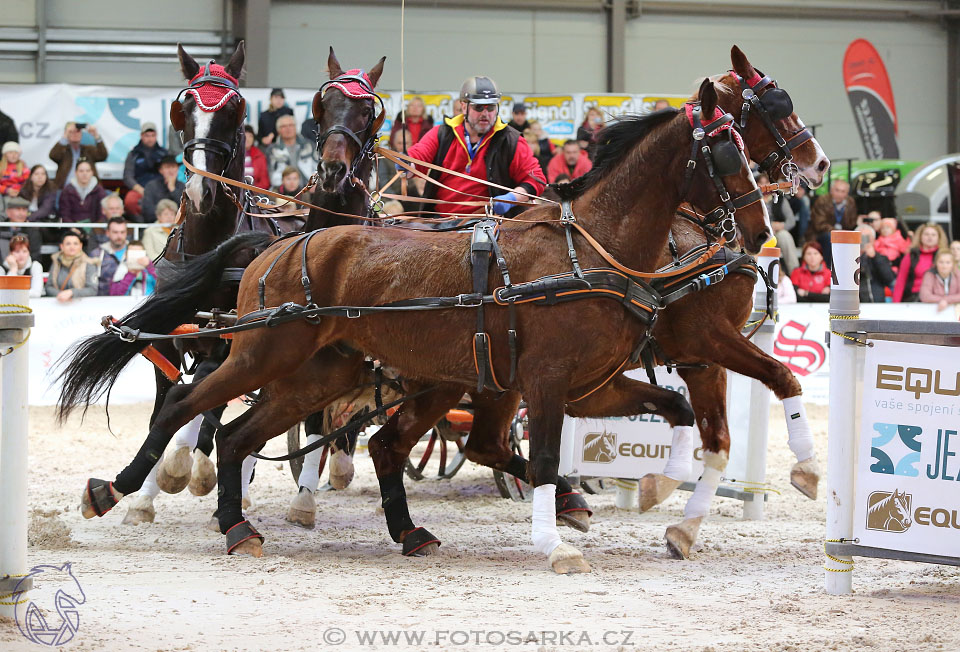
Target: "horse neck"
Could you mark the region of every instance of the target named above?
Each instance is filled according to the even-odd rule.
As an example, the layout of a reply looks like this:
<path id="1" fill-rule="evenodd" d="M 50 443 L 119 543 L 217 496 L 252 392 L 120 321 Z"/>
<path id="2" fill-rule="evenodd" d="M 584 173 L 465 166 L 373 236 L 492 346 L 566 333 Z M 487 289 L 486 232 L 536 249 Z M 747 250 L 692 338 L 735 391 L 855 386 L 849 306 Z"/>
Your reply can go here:
<path id="1" fill-rule="evenodd" d="M 310 203 L 327 210 L 346 215 L 357 216 L 353 218 L 343 217 L 311 208 L 304 227 L 305 232 L 334 226 L 363 223 L 367 210 L 367 200 L 362 188 L 358 186 L 354 186 L 345 181 L 342 192 L 329 193 L 321 189 L 319 182 L 311 196 Z M 362 180 L 369 179 L 371 170 L 370 163 L 366 161 L 358 166 L 356 177 Z"/>
<path id="2" fill-rule="evenodd" d="M 653 271 L 666 244 L 676 208 L 683 200 L 680 189 L 690 145 L 681 137 L 683 122 L 677 119 L 657 129 L 657 133 L 648 135 L 626 157 L 623 162 L 574 203 L 574 211 L 581 225 L 620 263 L 640 271 Z"/>

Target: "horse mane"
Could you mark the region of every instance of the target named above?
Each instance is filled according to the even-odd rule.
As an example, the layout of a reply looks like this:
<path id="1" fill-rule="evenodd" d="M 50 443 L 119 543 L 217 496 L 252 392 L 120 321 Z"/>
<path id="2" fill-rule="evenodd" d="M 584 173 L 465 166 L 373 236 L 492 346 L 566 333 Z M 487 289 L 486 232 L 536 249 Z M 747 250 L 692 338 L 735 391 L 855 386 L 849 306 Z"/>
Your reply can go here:
<path id="1" fill-rule="evenodd" d="M 893 500 L 893 494 L 890 494 L 885 498 L 879 501 L 868 509 L 868 514 L 873 514 L 879 511 L 888 507 Z"/>
<path id="2" fill-rule="evenodd" d="M 551 185 L 562 201 L 571 201 L 581 196 L 620 164 L 627 155 L 656 127 L 674 117 L 680 109 L 669 107 L 646 115 L 626 115 L 619 118 L 600 132 L 597 138 L 597 149 L 594 156 L 593 166 L 589 172 L 567 184 Z"/>

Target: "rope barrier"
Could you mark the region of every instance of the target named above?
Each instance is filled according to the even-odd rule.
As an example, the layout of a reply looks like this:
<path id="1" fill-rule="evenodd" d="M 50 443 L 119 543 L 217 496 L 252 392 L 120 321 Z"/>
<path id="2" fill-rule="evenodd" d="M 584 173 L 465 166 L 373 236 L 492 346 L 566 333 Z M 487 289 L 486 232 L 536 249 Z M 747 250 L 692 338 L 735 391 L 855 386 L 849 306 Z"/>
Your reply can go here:
<path id="1" fill-rule="evenodd" d="M 841 338 L 855 343 L 861 346 L 868 347 L 872 347 L 875 345 L 871 342 L 847 335 L 846 333 L 842 333 L 831 329 L 831 333 Z M 860 316 L 831 316 L 830 320 L 856 320 L 860 319 Z"/>
<path id="2" fill-rule="evenodd" d="M 840 573 L 853 572 L 854 560 L 847 561 L 834 556 L 827 552 L 826 545 L 828 543 L 843 543 L 844 539 L 825 539 L 824 544 L 824 553 L 827 558 L 837 564 L 845 566 L 847 568 L 836 569 L 827 567 L 826 565 L 823 566 L 824 570 L 832 572 Z"/>
<path id="3" fill-rule="evenodd" d="M 32 309 L 28 306 L 20 304 L 0 304 L 0 314 L 32 314 Z M 27 329 L 26 335 L 21 342 L 11 346 L 4 351 L 0 353 L 0 358 L 6 356 L 26 344 L 29 339 L 33 329 Z M 3 308 L 17 308 L 14 310 L 6 310 Z M 10 597 L 8 596 L 0 596 L 1 597 Z"/>

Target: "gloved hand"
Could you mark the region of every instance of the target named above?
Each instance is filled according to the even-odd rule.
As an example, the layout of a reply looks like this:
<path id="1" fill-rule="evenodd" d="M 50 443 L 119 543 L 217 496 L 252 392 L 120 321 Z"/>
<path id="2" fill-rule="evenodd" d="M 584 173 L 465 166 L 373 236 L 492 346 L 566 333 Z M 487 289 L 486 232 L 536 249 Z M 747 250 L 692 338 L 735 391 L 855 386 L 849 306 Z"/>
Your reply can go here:
<path id="1" fill-rule="evenodd" d="M 506 202 L 513 201 L 518 201 L 517 195 L 513 192 L 509 192 L 493 198 L 493 208 L 495 213 L 502 216 L 514 207 L 514 205 Z"/>

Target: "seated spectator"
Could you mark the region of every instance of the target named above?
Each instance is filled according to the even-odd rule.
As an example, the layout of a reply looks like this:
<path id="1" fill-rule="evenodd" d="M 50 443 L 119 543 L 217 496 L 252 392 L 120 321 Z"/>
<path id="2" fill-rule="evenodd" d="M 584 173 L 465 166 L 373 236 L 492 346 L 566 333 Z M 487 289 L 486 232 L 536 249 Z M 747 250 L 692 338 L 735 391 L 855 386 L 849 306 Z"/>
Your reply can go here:
<path id="1" fill-rule="evenodd" d="M 390 141 L 393 142 L 393 134 L 403 127 L 407 129 L 407 139 L 405 144 L 408 149 L 418 142 L 423 136 L 433 128 L 434 124 L 433 118 L 426 114 L 426 108 L 423 99 L 417 95 L 408 100 L 406 111 L 398 114 L 391 128 Z M 403 151 L 399 149 L 394 151 Z"/>
<path id="2" fill-rule="evenodd" d="M 792 304 L 797 303 L 797 295 L 789 276 L 786 273 L 782 258 L 778 266 L 779 272 L 779 278 L 777 288 L 777 299 L 779 305 Z"/>
<path id="3" fill-rule="evenodd" d="M 406 192 L 403 192 L 403 175 L 394 178 L 397 174 L 395 164 L 384 157 L 378 157 L 377 177 L 375 183 L 380 191 L 395 194 L 405 194 L 412 197 L 420 197 L 426 182 L 419 177 L 415 177 L 406 184 Z M 408 132 L 402 128 L 391 131 L 389 149 L 399 152 L 403 152 L 403 140 L 406 135 L 407 146 L 411 145 L 411 138 Z M 404 205 L 406 210 L 418 210 L 420 202 L 409 201 Z M 391 179 L 394 179 L 393 183 L 386 185 Z"/>
<path id="4" fill-rule="evenodd" d="M 83 132 L 78 124 L 74 122 L 68 122 L 65 127 L 64 133 L 58 143 L 54 145 L 49 154 L 49 158 L 58 165 L 54 181 L 55 188 L 63 189 L 69 180 L 73 179 L 77 164 L 82 157 L 89 162 L 93 171 L 93 177 L 97 176 L 95 162 L 105 161 L 108 155 L 107 150 L 96 128 L 91 125 L 83 127 L 96 140 L 95 145 L 81 145 Z"/>
<path id="5" fill-rule="evenodd" d="M 156 271 L 153 262 L 148 256 L 144 247 L 139 241 L 133 241 L 127 246 L 123 261 L 118 266 L 115 271 L 109 287 L 109 295 L 114 296 L 132 296 L 137 297 L 148 296 L 154 292 L 157 279 Z"/>
<path id="6" fill-rule="evenodd" d="M 592 162 L 595 151 L 597 134 L 604 128 L 604 118 L 602 112 L 596 107 L 592 107 L 588 109 L 583 122 L 578 129 L 576 138 L 582 149 L 586 150 Z"/>
<path id="7" fill-rule="evenodd" d="M 277 137 L 278 133 L 277 124 L 278 119 L 283 116 L 290 116 L 292 119 L 294 115 L 293 109 L 285 104 L 285 96 L 282 88 L 274 88 L 271 92 L 269 100 L 270 104 L 268 108 L 260 114 L 259 118 L 257 131 L 260 138 L 259 142 L 264 147 L 272 145 Z"/>
<path id="8" fill-rule="evenodd" d="M 301 177 L 299 184 L 301 188 L 316 170 L 318 161 L 314 154 L 315 146 L 297 133 L 295 118 L 291 115 L 283 115 L 276 119 L 276 126 L 278 133 L 278 139 L 266 150 L 270 180 L 273 186 L 280 186 L 282 182 L 282 175 L 285 168 L 292 166 L 297 168 Z"/>
<path id="9" fill-rule="evenodd" d="M 251 125 L 245 125 L 245 149 L 244 176 L 252 179 L 252 184 L 259 188 L 266 189 L 270 187 L 266 156 L 255 144 L 256 134 Z"/>
<path id="10" fill-rule="evenodd" d="M 168 199 L 178 204 L 185 188 L 185 184 L 179 181 L 177 177 L 179 166 L 175 158 L 168 155 L 161 160 L 159 165 L 160 177 L 151 181 L 146 185 L 143 199 L 141 203 L 143 223 L 152 223 L 156 221 L 156 204 L 163 199 Z"/>
<path id="11" fill-rule="evenodd" d="M 886 257 L 894 267 L 894 271 L 898 271 L 899 263 L 901 259 L 909 250 L 911 245 L 909 241 L 904 237 L 899 229 L 898 220 L 892 217 L 887 218 L 881 218 L 878 225 L 874 223 L 873 227 L 879 229 L 879 235 L 876 240 L 875 247 L 878 253 Z"/>
<path id="12" fill-rule="evenodd" d="M 933 268 L 927 270 L 924 275 L 919 294 L 921 303 L 937 303 L 937 311 L 943 311 L 949 306 L 960 302 L 960 271 L 957 267 L 956 259 L 950 250 L 946 249 L 937 252 Z"/>
<path id="13" fill-rule="evenodd" d="M 561 184 L 570 183 L 572 180 L 568 175 L 564 174 L 559 174 L 555 179 L 553 183 L 558 185 Z"/>
<path id="14" fill-rule="evenodd" d="M 2 149 L 2 167 L 0 167 L 0 195 L 7 197 L 18 196 L 22 187 L 27 180 L 30 174 L 29 170 L 21 159 L 21 146 L 16 142 L 10 141 L 3 144 Z"/>
<path id="15" fill-rule="evenodd" d="M 169 152 L 158 144 L 156 125 L 151 122 L 144 122 L 141 126 L 141 134 L 140 141 L 132 148 L 126 157 L 123 174 L 123 182 L 129 190 L 124 198 L 124 205 L 127 213 L 132 216 L 140 216 L 142 211 L 141 202 L 145 194 L 145 188 L 152 181 L 160 178 L 159 165 L 164 158 L 169 156 Z"/>
<path id="16" fill-rule="evenodd" d="M 875 230 L 866 223 L 856 229 L 861 232 L 861 247 L 859 293 L 861 302 L 886 302 L 886 290 L 892 288 L 896 275 L 891 266 L 890 260 L 877 251 L 875 245 Z"/>
<path id="17" fill-rule="evenodd" d="M 296 167 L 291 166 L 287 166 L 283 171 L 280 185 L 272 189 L 275 192 L 290 196 L 294 196 L 301 190 L 300 178 L 300 174 Z"/>
<path id="18" fill-rule="evenodd" d="M 97 296 L 97 270 L 96 263 L 88 258 L 83 250 L 82 233 L 76 229 L 66 229 L 61 237 L 60 251 L 53 255 L 51 267 L 45 289 L 46 296 L 55 296 L 59 302 L 66 303 L 78 297 Z"/>
<path id="19" fill-rule="evenodd" d="M 549 139 L 542 138 L 538 133 L 539 122 L 531 122 L 528 127 L 521 133 L 529 145 L 534 156 L 537 160 L 545 176 L 546 176 L 548 167 L 553 157 L 555 148 Z"/>
<path id="20" fill-rule="evenodd" d="M 98 295 L 107 296 L 111 294 L 110 285 L 114 280 L 114 276 L 123 258 L 128 244 L 127 233 L 128 229 L 126 220 L 122 217 L 111 217 L 108 222 L 106 232 L 107 240 L 100 245 L 95 261 L 99 263 Z"/>
<path id="21" fill-rule="evenodd" d="M 950 251 L 954 254 L 954 258 L 957 263 L 958 269 L 960 269 L 960 240 L 955 240 L 950 243 Z"/>
<path id="22" fill-rule="evenodd" d="M 901 261 L 894 286 L 893 297 L 893 302 L 915 302 L 919 300 L 919 293 L 923 280 L 924 273 L 934 266 L 934 258 L 937 251 L 948 248 L 946 235 L 943 230 L 938 224 L 930 222 L 919 227 L 914 235 L 913 245 Z"/>
<path id="23" fill-rule="evenodd" d="M 124 206 L 122 198 L 115 192 L 109 192 L 101 202 L 101 217 L 100 221 L 107 222 L 110 218 L 119 217 L 126 219 L 124 212 Z"/>
<path id="24" fill-rule="evenodd" d="M 144 231 L 142 238 L 142 243 L 151 261 L 157 259 L 163 251 L 177 217 L 178 205 L 167 198 L 159 201 L 156 208 L 157 216 L 157 223 Z"/>
<path id="25" fill-rule="evenodd" d="M 593 167 L 586 151 L 582 150 L 578 142 L 572 139 L 566 141 L 560 151 L 550 161 L 547 171 L 547 178 L 550 183 L 555 183 L 555 178 L 561 174 L 569 176 L 572 180 L 584 175 Z"/>
<path id="26" fill-rule="evenodd" d="M 831 277 L 830 271 L 824 261 L 820 245 L 816 242 L 807 242 L 804 246 L 802 252 L 802 264 L 794 270 L 790 277 L 795 289 L 799 302 L 809 302 L 814 301 L 821 302 L 829 300 Z"/>
<path id="27" fill-rule="evenodd" d="M 791 232 L 795 243 L 803 241 L 806 233 L 809 227 L 810 215 L 810 200 L 807 187 L 802 183 L 796 188 L 796 193 L 788 198 L 792 210 L 796 218 L 796 223 Z"/>
<path id="28" fill-rule="evenodd" d="M 0 231 L 0 258 L 5 259 L 9 255 L 12 239 L 19 235 L 27 237 L 31 256 L 35 259 L 39 259 L 41 242 L 42 238 L 39 227 L 3 227 Z M 21 197 L 11 197 L 6 202 L 6 222 L 28 222 L 28 212 L 29 202 Z"/>
<path id="29" fill-rule="evenodd" d="M 37 164 L 31 168 L 29 178 L 20 191 L 19 196 L 28 201 L 29 221 L 46 221 L 55 219 L 55 203 L 57 192 L 53 184 L 49 179 L 46 169 L 43 165 Z"/>
<path id="30" fill-rule="evenodd" d="M 857 210 L 856 203 L 853 198 L 849 196 L 849 184 L 840 178 L 831 183 L 829 194 L 818 197 L 811 207 L 810 225 L 806 234 L 806 241 L 817 241 L 820 245 L 821 251 L 825 251 L 824 257 L 828 267 L 830 263 L 831 231 L 837 229 L 854 230 L 857 224 Z"/>
<path id="31" fill-rule="evenodd" d="M 43 271 L 40 263 L 32 259 L 30 251 L 30 239 L 25 235 L 19 234 L 12 237 L 9 243 L 9 253 L 4 260 L 3 264 L 7 275 L 31 276 L 31 286 L 29 296 L 33 298 L 42 297 L 44 292 Z"/>
<path id="32" fill-rule="evenodd" d="M 780 248 L 786 274 L 790 275 L 799 264 L 799 260 L 795 242 L 790 231 L 795 226 L 796 218 L 788 201 L 777 193 L 770 193 L 763 196 L 769 216 L 772 230 L 777 242 L 776 246 Z M 769 184 L 768 174 L 760 173 L 756 180 L 759 185 Z"/>
<path id="33" fill-rule="evenodd" d="M 512 116 L 511 120 L 508 124 L 508 126 L 512 127 L 522 134 L 529 126 L 529 123 L 527 119 L 527 108 L 524 102 L 515 102 L 512 109 Z"/>
<path id="34" fill-rule="evenodd" d="M 92 164 L 83 157 L 78 161 L 75 175 L 70 180 L 62 191 L 60 198 L 60 213 L 61 221 L 65 223 L 90 222 L 99 221 L 101 213 L 101 202 L 108 193 L 100 184 L 94 173 Z"/>

